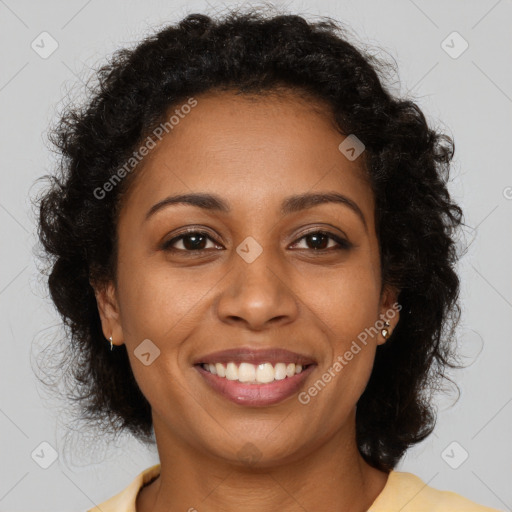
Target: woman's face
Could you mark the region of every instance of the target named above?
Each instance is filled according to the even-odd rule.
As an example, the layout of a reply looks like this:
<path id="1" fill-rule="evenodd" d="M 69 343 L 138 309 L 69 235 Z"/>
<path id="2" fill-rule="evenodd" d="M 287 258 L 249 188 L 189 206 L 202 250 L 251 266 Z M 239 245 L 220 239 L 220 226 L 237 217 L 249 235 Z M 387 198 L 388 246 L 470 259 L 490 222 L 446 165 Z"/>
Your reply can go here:
<path id="1" fill-rule="evenodd" d="M 265 465 L 302 456 L 336 435 L 352 435 L 355 418 L 355 406 L 369 379 L 377 346 L 385 339 L 373 329 L 362 344 L 361 335 L 388 312 L 397 295 L 387 288 L 382 295 L 379 252 L 374 223 L 374 198 L 362 170 L 362 157 L 350 161 L 338 147 L 345 137 L 337 132 L 326 115 L 294 96 L 249 98 L 226 92 L 196 96 L 197 105 L 150 151 L 127 196 L 119 221 L 117 289 L 98 297 L 105 334 L 118 344 L 125 343 L 137 383 L 151 405 L 156 436 L 234 462 L 251 459 Z M 197 204 L 161 202 L 180 194 L 214 196 Z M 337 195 L 342 201 L 317 202 L 306 199 L 311 194 Z M 200 363 L 213 363 L 216 375 L 203 368 Z M 220 377 L 217 363 L 221 364 L 228 375 Z M 303 362 L 302 374 L 299 368 L 290 364 Z M 397 315 L 390 321 L 392 330 L 398 319 Z"/>

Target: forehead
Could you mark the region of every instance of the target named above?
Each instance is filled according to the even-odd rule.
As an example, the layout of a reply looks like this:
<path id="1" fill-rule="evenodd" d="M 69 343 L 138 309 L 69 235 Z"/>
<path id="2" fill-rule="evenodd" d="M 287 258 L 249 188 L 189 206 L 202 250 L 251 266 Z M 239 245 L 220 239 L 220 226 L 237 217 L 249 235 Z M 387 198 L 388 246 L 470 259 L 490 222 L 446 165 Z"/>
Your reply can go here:
<path id="1" fill-rule="evenodd" d="M 373 208 L 373 198 L 361 158 L 350 162 L 337 147 L 347 137 L 336 128 L 328 105 L 304 96 L 287 93 L 268 95 L 240 95 L 230 91 L 204 93 L 195 97 L 197 104 L 185 114 L 181 114 L 179 121 L 147 155 L 130 190 L 139 207 L 150 208 L 152 204 L 173 192 L 210 192 L 226 197 L 229 202 L 267 207 L 272 198 L 318 190 L 334 190 L 352 195 L 369 214 Z M 176 104 L 169 112 L 169 116 L 181 108 Z"/>

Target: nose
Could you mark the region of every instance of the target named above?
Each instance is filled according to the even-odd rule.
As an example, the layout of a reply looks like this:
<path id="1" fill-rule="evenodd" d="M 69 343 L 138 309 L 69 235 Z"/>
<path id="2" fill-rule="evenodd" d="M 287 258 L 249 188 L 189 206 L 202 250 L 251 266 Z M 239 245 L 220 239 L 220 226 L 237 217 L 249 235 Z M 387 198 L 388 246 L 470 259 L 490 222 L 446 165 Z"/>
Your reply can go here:
<path id="1" fill-rule="evenodd" d="M 225 286 L 216 303 L 216 312 L 220 320 L 225 323 L 236 324 L 242 324 L 250 330 L 258 331 L 281 324 L 285 325 L 296 320 L 299 309 L 299 299 L 294 293 L 289 271 L 285 271 L 283 267 L 267 256 L 268 251 L 264 251 L 255 261 L 248 263 L 237 255 L 233 266 L 225 279 Z"/>

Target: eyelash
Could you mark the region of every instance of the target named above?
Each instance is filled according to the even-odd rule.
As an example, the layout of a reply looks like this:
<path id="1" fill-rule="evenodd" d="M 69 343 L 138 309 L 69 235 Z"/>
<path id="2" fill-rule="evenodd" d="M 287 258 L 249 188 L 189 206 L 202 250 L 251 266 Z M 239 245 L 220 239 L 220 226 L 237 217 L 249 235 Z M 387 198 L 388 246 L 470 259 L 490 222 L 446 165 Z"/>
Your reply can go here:
<path id="1" fill-rule="evenodd" d="M 217 243 L 207 232 L 199 230 L 192 229 L 181 234 L 163 243 L 161 248 L 165 251 L 169 252 L 194 253 L 202 252 L 209 249 L 198 249 L 194 250 L 178 249 L 172 247 L 173 244 L 191 235 L 199 235 L 204 236 L 211 240 L 212 242 Z M 333 234 L 327 231 L 320 230 L 316 230 L 305 233 L 295 243 L 302 241 L 305 238 L 311 235 L 321 235 L 326 236 L 339 244 L 338 247 L 323 249 L 310 249 L 308 250 L 321 254 L 332 251 L 347 250 L 354 246 L 348 241 Z M 309 249 L 301 249 L 305 251 Z"/>

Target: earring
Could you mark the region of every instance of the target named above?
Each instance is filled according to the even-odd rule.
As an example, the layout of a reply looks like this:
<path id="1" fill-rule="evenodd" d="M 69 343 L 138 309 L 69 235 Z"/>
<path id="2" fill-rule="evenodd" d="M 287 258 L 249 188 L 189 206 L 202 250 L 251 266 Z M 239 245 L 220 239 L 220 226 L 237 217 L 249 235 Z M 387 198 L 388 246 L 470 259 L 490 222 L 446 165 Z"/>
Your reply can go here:
<path id="1" fill-rule="evenodd" d="M 109 338 L 110 342 L 110 349 L 112 352 L 113 348 L 112 336 Z"/>
<path id="2" fill-rule="evenodd" d="M 384 339 L 386 339 L 388 338 L 390 334 L 389 330 L 390 324 L 387 320 L 384 325 L 386 326 L 381 330 L 381 333 Z"/>

